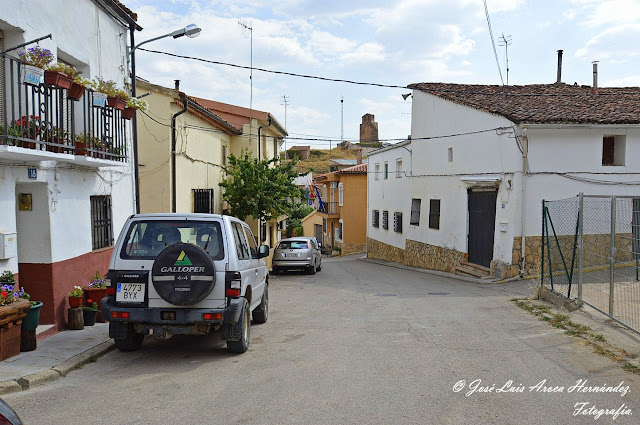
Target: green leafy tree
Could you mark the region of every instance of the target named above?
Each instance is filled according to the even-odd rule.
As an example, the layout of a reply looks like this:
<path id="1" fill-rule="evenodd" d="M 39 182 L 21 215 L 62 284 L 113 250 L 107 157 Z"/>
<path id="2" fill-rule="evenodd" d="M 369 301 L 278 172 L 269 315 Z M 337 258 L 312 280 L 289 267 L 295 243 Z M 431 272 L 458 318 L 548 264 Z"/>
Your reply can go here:
<path id="1" fill-rule="evenodd" d="M 301 228 L 302 224 L 302 219 L 312 212 L 313 208 L 308 205 L 304 203 L 294 203 L 291 207 L 288 213 L 286 233 L 287 237 L 293 236 L 294 235 L 298 236 L 297 230 Z M 294 234 L 294 230 L 297 232 Z"/>
<path id="2" fill-rule="evenodd" d="M 275 164 L 277 159 L 266 159 L 259 161 L 253 157 L 244 149 L 240 156 L 230 155 L 226 170 L 228 175 L 219 185 L 224 188 L 223 200 L 228 202 L 233 215 L 243 220 L 249 216 L 259 220 L 269 220 L 273 217 L 288 213 L 292 205 L 294 199 L 304 198 L 304 192 L 292 181 L 299 175 L 295 169 L 296 162 L 292 161 L 284 164 Z"/>

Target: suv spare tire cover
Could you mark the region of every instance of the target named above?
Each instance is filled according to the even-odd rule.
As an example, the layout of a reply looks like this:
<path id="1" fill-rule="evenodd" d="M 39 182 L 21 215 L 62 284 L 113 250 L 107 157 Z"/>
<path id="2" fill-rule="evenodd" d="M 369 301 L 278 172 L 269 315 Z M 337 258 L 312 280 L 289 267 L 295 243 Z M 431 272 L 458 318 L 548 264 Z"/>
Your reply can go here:
<path id="1" fill-rule="evenodd" d="M 184 243 L 177 243 L 167 247 L 158 254 L 152 268 L 152 281 L 155 289 L 162 299 L 174 305 L 186 306 L 195 304 L 206 298 L 214 288 L 215 282 L 215 268 L 212 259 L 203 249 L 196 245 Z"/>

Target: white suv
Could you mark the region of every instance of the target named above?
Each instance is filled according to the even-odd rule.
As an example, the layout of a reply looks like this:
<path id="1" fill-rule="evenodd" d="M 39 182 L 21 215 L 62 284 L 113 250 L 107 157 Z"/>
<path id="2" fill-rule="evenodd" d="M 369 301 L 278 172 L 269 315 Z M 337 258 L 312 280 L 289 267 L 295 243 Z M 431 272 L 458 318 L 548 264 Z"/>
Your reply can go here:
<path id="1" fill-rule="evenodd" d="M 250 314 L 254 323 L 265 323 L 268 316 L 268 271 L 262 258 L 269 256 L 269 246 L 263 245 L 258 248 L 247 224 L 235 217 L 207 214 L 136 214 L 128 219 L 114 247 L 107 276 L 107 295 L 101 302 L 102 313 L 109 321 L 109 337 L 114 339 L 116 347 L 123 352 L 139 349 L 145 335 L 156 335 L 166 339 L 175 334 L 189 334 L 204 335 L 220 330 L 229 350 L 236 353 L 243 353 L 248 349 L 250 338 Z"/>

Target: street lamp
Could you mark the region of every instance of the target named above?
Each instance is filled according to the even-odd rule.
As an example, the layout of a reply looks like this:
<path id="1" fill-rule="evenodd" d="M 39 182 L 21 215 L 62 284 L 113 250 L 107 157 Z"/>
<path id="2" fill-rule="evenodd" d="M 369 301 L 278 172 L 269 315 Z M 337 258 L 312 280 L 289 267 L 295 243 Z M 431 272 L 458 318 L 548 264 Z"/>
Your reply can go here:
<path id="1" fill-rule="evenodd" d="M 131 68 L 131 78 L 132 96 L 136 97 L 136 84 L 135 61 L 135 56 L 134 51 L 139 47 L 144 44 L 171 36 L 175 39 L 186 35 L 188 38 L 195 38 L 200 34 L 201 28 L 194 24 L 190 24 L 183 28 L 142 42 L 134 46 L 132 34 L 131 40 L 132 47 L 128 48 L 127 53 L 127 58 L 130 58 Z M 139 183 L 138 160 L 137 127 L 137 120 L 134 114 L 132 126 L 133 128 L 133 141 L 135 193 L 136 205 L 136 213 L 140 213 L 140 198 Z"/>

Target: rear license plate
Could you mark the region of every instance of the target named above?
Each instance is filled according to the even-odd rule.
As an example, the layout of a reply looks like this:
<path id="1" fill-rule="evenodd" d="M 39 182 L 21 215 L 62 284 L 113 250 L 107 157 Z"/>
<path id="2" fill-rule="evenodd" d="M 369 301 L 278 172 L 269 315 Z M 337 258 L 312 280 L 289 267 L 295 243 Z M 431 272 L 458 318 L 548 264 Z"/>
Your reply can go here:
<path id="1" fill-rule="evenodd" d="M 285 252 L 284 257 L 299 257 L 299 254 L 297 253 L 286 253 Z"/>
<path id="2" fill-rule="evenodd" d="M 116 301 L 118 302 L 143 303 L 145 295 L 145 284 L 141 283 L 118 283 L 116 293 Z"/>

